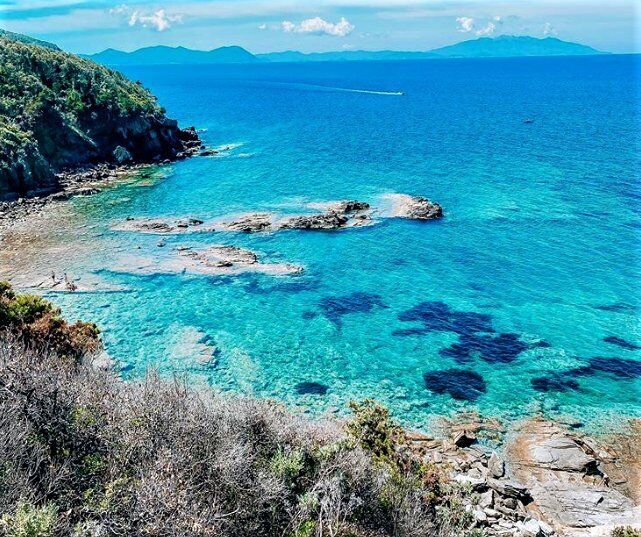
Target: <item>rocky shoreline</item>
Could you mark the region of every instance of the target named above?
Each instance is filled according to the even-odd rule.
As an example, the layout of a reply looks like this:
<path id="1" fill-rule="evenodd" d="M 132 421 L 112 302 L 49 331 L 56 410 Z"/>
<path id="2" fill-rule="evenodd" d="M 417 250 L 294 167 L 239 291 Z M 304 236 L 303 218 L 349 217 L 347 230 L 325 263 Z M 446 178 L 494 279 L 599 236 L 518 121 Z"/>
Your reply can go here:
<path id="1" fill-rule="evenodd" d="M 135 163 L 131 162 L 113 163 L 102 163 L 65 170 L 55 175 L 55 186 L 37 190 L 30 191 L 24 196 L 13 194 L 0 203 L 0 237 L 14 225 L 28 217 L 39 214 L 53 204 L 66 201 L 75 196 L 84 196 L 91 195 L 132 175 L 150 167 L 160 165 L 166 165 L 176 161 L 199 155 L 208 156 L 217 151 L 202 146 L 202 142 L 198 139 L 194 129 L 190 128 L 185 131 L 192 132 L 195 137 L 192 142 L 184 146 L 184 150 L 178 153 L 174 159 L 166 159 L 156 162 L 147 162 Z"/>
<path id="2" fill-rule="evenodd" d="M 477 416 L 462 415 L 446 423 L 443 439 L 414 432 L 407 433 L 413 451 L 425 461 L 442 468 L 451 480 L 471 489 L 474 500 L 464 506 L 474 519 L 474 523 L 485 535 L 530 537 L 561 536 L 610 536 L 616 527 L 629 527 L 641 529 L 641 509 L 639 493 L 639 421 L 631 421 L 626 434 L 628 445 L 627 456 L 621 456 L 607 439 L 598 440 L 567 429 L 557 423 L 541 418 L 534 418 L 518 425 L 506 434 L 496 421 L 482 420 Z M 481 441 L 489 435 L 502 436 L 502 449 L 490 449 L 490 442 Z M 620 445 L 620 437 L 614 442 Z"/>

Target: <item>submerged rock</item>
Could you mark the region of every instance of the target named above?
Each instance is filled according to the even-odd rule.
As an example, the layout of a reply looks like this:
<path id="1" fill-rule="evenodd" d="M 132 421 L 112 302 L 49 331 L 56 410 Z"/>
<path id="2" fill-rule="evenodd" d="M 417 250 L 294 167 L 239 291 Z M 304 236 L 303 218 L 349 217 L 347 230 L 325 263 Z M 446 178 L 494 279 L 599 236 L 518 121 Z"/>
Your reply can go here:
<path id="1" fill-rule="evenodd" d="M 232 246 L 214 246 L 202 251 L 181 251 L 180 255 L 187 257 L 197 262 L 202 268 L 226 268 L 236 266 L 251 266 L 258 263 L 258 258 L 257 254 L 249 250 Z"/>
<path id="2" fill-rule="evenodd" d="M 338 326 L 340 326 L 343 316 L 354 313 L 368 313 L 372 311 L 376 308 L 387 308 L 380 295 L 363 292 L 355 292 L 348 295 L 340 296 L 332 296 L 324 298 L 319 302 L 319 307 L 325 317 Z"/>
<path id="3" fill-rule="evenodd" d="M 175 220 L 151 219 L 143 220 L 139 220 L 129 217 L 124 223 L 114 226 L 113 229 L 121 231 L 134 231 L 142 233 L 155 234 L 173 234 L 182 233 L 189 229 L 198 227 L 203 225 L 204 221 L 194 218 L 190 218 Z"/>
<path id="4" fill-rule="evenodd" d="M 180 274 L 221 275 L 234 275 L 249 272 L 254 272 L 273 275 L 283 275 L 298 274 L 303 271 L 303 267 L 287 263 L 262 263 L 255 252 L 239 247 L 223 245 L 215 245 L 203 250 L 194 250 L 178 247 L 172 255 L 161 259 L 128 257 L 123 260 L 121 264 L 112 269 L 119 272 L 148 275 L 153 274 Z"/>
<path id="5" fill-rule="evenodd" d="M 610 336 L 603 338 L 604 342 L 619 346 L 620 347 L 627 350 L 640 350 L 641 346 L 635 344 L 628 341 L 623 338 L 616 336 Z"/>
<path id="6" fill-rule="evenodd" d="M 448 394 L 453 398 L 457 400 L 474 401 L 486 392 L 486 383 L 482 376 L 472 370 L 452 369 L 428 372 L 423 375 L 426 388 L 431 391 L 438 394 Z"/>
<path id="7" fill-rule="evenodd" d="M 316 382 L 301 382 L 296 385 L 295 389 L 297 393 L 302 395 L 306 394 L 317 395 L 325 395 L 329 389 L 326 385 Z"/>

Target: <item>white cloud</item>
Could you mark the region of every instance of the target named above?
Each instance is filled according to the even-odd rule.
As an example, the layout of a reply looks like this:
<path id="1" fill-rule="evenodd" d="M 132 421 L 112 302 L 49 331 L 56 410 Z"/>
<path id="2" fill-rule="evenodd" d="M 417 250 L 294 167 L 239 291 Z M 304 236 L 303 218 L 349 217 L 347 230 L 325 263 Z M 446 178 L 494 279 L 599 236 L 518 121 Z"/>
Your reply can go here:
<path id="1" fill-rule="evenodd" d="M 174 13 L 168 13 L 162 8 L 152 11 L 145 11 L 131 8 L 125 4 L 121 4 L 109 10 L 109 14 L 117 16 L 126 17 L 129 26 L 134 26 L 138 25 L 147 28 L 152 28 L 159 32 L 165 31 L 171 27 L 173 23 L 181 23 L 183 18 L 182 14 Z"/>
<path id="2" fill-rule="evenodd" d="M 484 26 L 478 27 L 477 22 L 474 18 L 468 17 L 459 17 L 456 19 L 457 25 L 457 31 L 464 33 L 473 33 L 478 36 L 488 36 L 493 35 L 497 27 L 503 24 L 503 19 L 499 16 L 494 16 L 491 21 L 487 21 Z"/>
<path id="3" fill-rule="evenodd" d="M 182 15 L 178 14 L 167 14 L 164 9 L 158 9 L 157 11 L 150 13 L 146 13 L 139 11 L 134 11 L 131 15 L 128 22 L 129 26 L 140 25 L 144 27 L 151 27 L 160 32 L 164 31 L 170 28 L 174 22 L 182 23 Z"/>
<path id="4" fill-rule="evenodd" d="M 489 36 L 493 34 L 496 28 L 496 26 L 493 22 L 489 22 L 482 28 L 478 29 L 475 33 L 475 35 L 480 36 Z"/>
<path id="5" fill-rule="evenodd" d="M 556 29 L 550 22 L 546 22 L 543 29 L 543 35 L 547 37 L 548 36 L 556 36 L 558 35 L 558 31 Z"/>
<path id="6" fill-rule="evenodd" d="M 265 23 L 258 25 L 258 29 L 262 30 L 266 30 L 267 29 L 267 25 Z"/>
<path id="7" fill-rule="evenodd" d="M 348 20 L 343 17 L 336 23 L 329 22 L 319 17 L 302 20 L 299 25 L 287 20 L 281 22 L 281 29 L 287 33 L 296 33 L 320 35 L 328 35 L 341 37 L 345 37 L 354 31 L 355 27 Z"/>
<path id="8" fill-rule="evenodd" d="M 129 13 L 130 9 L 127 5 L 123 4 L 114 7 L 109 10 L 109 14 L 114 15 L 120 15 Z"/>
<path id="9" fill-rule="evenodd" d="M 455 20 L 458 24 L 457 31 L 461 32 L 466 33 L 470 32 L 474 30 L 474 19 L 469 17 L 459 17 Z"/>

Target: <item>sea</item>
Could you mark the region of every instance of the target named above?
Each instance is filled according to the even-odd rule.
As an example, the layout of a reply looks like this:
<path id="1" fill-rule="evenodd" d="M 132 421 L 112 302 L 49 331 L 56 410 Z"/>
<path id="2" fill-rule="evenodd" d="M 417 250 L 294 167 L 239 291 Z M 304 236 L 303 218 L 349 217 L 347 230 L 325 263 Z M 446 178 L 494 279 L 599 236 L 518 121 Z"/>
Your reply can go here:
<path id="1" fill-rule="evenodd" d="M 198 129 L 203 142 L 219 152 L 153 168 L 96 195 L 72 199 L 57 244 L 58 268 L 77 278 L 98 278 L 111 287 L 89 293 L 46 293 L 69 318 L 93 321 L 101 328 L 107 351 L 127 379 L 140 379 L 150 371 L 220 391 L 274 399 L 313 415 L 346 414 L 349 402 L 372 398 L 388 406 L 397 419 L 418 429 L 429 429 L 437 418 L 468 410 L 510 422 L 542 413 L 593 430 L 611 430 L 628 417 L 641 417 L 641 244 L 640 57 L 604 55 L 587 57 L 424 60 L 420 61 L 127 67 L 122 72 L 152 90 L 169 116 Z M 223 232 L 153 235 L 117 229 L 127 218 L 196 218 L 204 221 L 252 212 L 300 215 L 337 200 L 360 200 L 381 208 L 396 194 L 422 195 L 442 205 L 445 217 L 437 222 L 375 217 L 371 226 L 333 231 Z M 301 274 L 273 275 L 251 273 L 230 275 L 122 271 L 123 256 L 163 259 L 181 248 L 201 249 L 214 245 L 231 245 L 254 250 L 263 261 L 303 266 Z"/>

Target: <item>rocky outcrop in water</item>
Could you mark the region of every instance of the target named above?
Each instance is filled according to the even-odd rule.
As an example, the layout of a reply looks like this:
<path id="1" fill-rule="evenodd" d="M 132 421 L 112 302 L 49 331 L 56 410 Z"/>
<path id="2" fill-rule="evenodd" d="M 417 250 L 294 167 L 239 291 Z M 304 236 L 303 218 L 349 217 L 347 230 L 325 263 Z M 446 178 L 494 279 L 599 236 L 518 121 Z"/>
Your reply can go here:
<path id="1" fill-rule="evenodd" d="M 393 217 L 420 220 L 433 220 L 442 218 L 444 214 L 441 206 L 437 203 L 433 202 L 426 198 L 421 196 L 412 196 L 404 194 L 394 194 L 386 196 L 392 201 L 392 208 L 391 212 Z"/>
<path id="2" fill-rule="evenodd" d="M 169 253 L 158 258 L 126 256 L 112 269 L 119 272 L 143 275 L 162 274 L 180 274 L 214 276 L 235 275 L 251 272 L 273 275 L 294 275 L 303 272 L 303 267 L 288 263 L 271 263 L 261 261 L 259 255 L 250 250 L 234 246 L 222 245 L 214 245 L 202 250 L 193 250 L 188 247 L 179 247 Z"/>
<path id="3" fill-rule="evenodd" d="M 244 233 L 254 233 L 264 231 L 271 231 L 273 224 L 273 215 L 266 213 L 254 213 L 250 214 L 244 215 L 230 222 L 226 222 L 221 225 L 225 230 L 232 231 L 236 231 Z"/>

